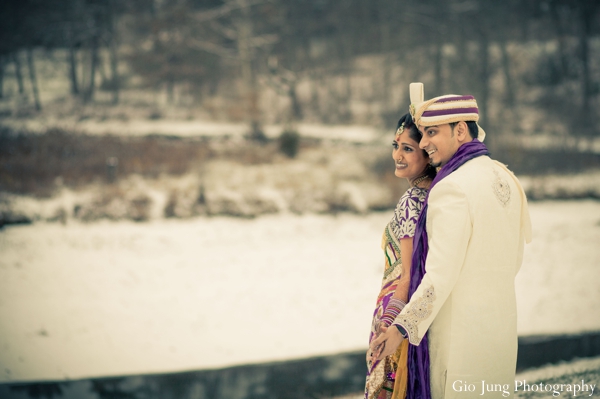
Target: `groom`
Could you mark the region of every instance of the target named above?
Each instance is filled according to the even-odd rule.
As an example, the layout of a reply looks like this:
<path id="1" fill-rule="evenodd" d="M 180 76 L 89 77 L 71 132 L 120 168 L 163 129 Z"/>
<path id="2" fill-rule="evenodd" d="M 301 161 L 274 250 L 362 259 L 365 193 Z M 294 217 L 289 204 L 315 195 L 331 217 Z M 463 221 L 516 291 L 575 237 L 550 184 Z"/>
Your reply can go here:
<path id="1" fill-rule="evenodd" d="M 531 228 L 525 194 L 516 177 L 503 165 L 491 159 L 483 140 L 485 133 L 477 124 L 479 118 L 477 103 L 472 96 L 446 95 L 423 102 L 423 85 L 414 82 L 411 86 L 411 113 L 423 136 L 419 146 L 429 154 L 431 164 L 441 168 L 432 185 L 417 227 L 411 269 L 410 300 L 389 329 L 370 344 L 373 356 L 380 359 L 394 352 L 404 338 L 409 339 L 409 383 L 407 397 L 457 398 L 480 397 L 504 398 L 513 395 L 517 351 L 516 306 L 514 280 L 522 262 L 524 243 L 531 241 Z M 472 392 L 465 388 L 473 385 L 479 388 Z"/>

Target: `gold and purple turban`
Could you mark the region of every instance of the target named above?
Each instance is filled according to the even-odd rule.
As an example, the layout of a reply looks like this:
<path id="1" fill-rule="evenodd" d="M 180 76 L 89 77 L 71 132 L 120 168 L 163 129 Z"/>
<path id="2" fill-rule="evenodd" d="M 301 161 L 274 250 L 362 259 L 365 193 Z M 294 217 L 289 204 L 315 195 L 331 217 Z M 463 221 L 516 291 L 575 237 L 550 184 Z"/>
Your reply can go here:
<path id="1" fill-rule="evenodd" d="M 430 100 L 424 101 L 424 91 L 422 83 L 410 83 L 410 100 L 411 98 L 410 112 L 414 122 L 417 127 L 426 126 L 435 126 L 462 121 L 473 121 L 477 123 L 479 119 L 479 113 L 477 103 L 475 99 L 472 95 L 447 95 L 436 97 Z M 479 129 L 478 140 L 482 142 L 485 137 L 485 131 L 478 125 Z"/>

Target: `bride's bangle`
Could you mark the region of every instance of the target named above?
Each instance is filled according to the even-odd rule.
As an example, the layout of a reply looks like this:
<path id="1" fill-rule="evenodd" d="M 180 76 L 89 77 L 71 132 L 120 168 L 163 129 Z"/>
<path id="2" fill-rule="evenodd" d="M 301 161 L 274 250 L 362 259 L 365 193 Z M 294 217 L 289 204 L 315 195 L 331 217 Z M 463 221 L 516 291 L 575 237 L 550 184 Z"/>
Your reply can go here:
<path id="1" fill-rule="evenodd" d="M 402 310 L 406 304 L 406 303 L 401 300 L 395 298 L 391 298 L 387 305 L 386 309 L 380 320 L 380 322 L 386 325 L 386 326 L 390 326 L 398 315 Z"/>

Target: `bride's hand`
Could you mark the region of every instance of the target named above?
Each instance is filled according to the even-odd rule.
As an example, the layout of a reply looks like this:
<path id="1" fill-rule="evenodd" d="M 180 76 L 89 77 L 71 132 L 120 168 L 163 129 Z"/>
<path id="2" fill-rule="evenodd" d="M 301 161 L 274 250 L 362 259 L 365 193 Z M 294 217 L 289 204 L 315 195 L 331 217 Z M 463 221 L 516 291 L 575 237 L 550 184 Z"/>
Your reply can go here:
<path id="1" fill-rule="evenodd" d="M 375 330 L 377 336 L 381 335 L 381 334 L 386 332 L 389 326 L 381 321 L 378 321 Z"/>
<path id="2" fill-rule="evenodd" d="M 402 335 L 400 333 L 396 328 L 388 329 L 386 327 L 386 331 L 379 335 L 372 341 L 370 345 L 370 349 L 372 352 L 372 361 L 379 360 L 383 359 L 386 356 L 390 355 L 396 351 L 403 339 Z"/>

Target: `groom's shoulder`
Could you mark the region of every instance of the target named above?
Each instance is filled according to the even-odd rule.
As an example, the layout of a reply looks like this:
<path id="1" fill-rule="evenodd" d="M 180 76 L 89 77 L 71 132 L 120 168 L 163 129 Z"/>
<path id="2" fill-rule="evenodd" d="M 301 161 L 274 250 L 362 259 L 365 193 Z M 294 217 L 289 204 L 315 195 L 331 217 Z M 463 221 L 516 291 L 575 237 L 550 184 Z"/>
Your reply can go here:
<path id="1" fill-rule="evenodd" d="M 448 184 L 452 184 L 462 186 L 476 184 L 482 180 L 488 179 L 488 171 L 492 170 L 494 163 L 488 156 L 480 156 L 468 161 L 459 168 L 444 179 L 440 183 L 444 182 L 446 179 Z"/>
<path id="2" fill-rule="evenodd" d="M 482 194 L 489 194 L 495 192 L 493 188 L 499 185 L 505 186 L 512 191 L 517 192 L 519 188 L 518 181 L 512 172 L 505 166 L 487 156 L 480 156 L 467 162 L 455 171 L 439 182 L 434 188 L 435 190 L 439 184 L 444 192 L 452 191 L 461 193 L 468 198 L 482 198 Z"/>
<path id="3" fill-rule="evenodd" d="M 486 156 L 481 156 L 468 161 L 455 171 L 437 183 L 434 189 L 440 186 L 441 191 L 456 191 L 461 192 L 467 195 L 479 192 L 485 187 L 491 187 L 498 178 L 508 181 L 512 180 L 509 176 L 510 172 L 505 169 L 498 166 L 498 162 Z"/>

